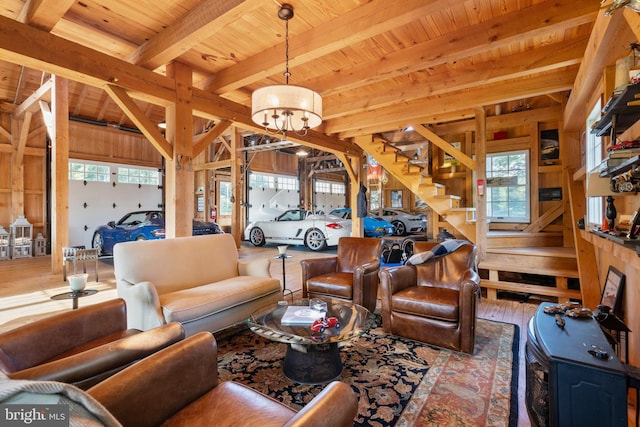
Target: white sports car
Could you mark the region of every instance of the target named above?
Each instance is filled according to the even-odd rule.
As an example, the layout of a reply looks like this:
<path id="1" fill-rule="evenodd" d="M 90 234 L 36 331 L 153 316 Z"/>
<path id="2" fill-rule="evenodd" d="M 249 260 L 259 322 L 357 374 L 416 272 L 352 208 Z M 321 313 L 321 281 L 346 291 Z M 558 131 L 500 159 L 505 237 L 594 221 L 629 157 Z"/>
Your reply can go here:
<path id="1" fill-rule="evenodd" d="M 289 244 L 303 244 L 308 248 L 314 251 L 324 250 L 328 246 L 336 246 L 340 237 L 351 235 L 351 221 L 328 215 L 318 215 L 299 208 L 286 211 L 271 221 L 256 221 L 249 224 L 244 232 L 245 240 L 249 241 L 255 246 L 261 246 L 266 243 Z"/>
<path id="2" fill-rule="evenodd" d="M 395 234 L 399 236 L 405 235 L 406 233 L 422 232 L 426 231 L 427 227 L 426 215 L 422 214 L 412 214 L 399 209 L 393 209 L 383 208 L 382 211 L 381 217 L 391 223 L 395 226 Z"/>

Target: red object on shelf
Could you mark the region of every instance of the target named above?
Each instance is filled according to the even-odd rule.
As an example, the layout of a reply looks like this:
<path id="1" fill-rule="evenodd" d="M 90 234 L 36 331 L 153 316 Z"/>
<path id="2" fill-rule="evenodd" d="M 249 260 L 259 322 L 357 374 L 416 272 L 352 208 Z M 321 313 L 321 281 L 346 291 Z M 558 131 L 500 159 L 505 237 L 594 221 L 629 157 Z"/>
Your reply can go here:
<path id="1" fill-rule="evenodd" d="M 494 138 L 492 139 L 497 140 L 504 139 L 508 138 L 508 134 L 507 131 L 497 131 L 499 132 L 494 132 Z"/>

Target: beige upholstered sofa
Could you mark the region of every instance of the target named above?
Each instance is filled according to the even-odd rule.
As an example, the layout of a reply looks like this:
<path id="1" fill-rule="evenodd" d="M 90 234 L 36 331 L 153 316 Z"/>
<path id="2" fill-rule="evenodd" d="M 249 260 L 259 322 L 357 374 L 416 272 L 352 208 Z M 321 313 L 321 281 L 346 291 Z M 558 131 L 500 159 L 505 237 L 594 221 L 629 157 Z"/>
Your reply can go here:
<path id="1" fill-rule="evenodd" d="M 244 321 L 258 308 L 283 299 L 279 281 L 271 277 L 269 272 L 270 258 L 239 260 L 235 241 L 229 233 L 159 240 L 141 241 L 119 243 L 114 248 L 114 268 L 118 294 L 127 304 L 128 327 L 147 330 L 169 322 L 180 322 L 187 337 L 199 331 L 215 332 Z"/>

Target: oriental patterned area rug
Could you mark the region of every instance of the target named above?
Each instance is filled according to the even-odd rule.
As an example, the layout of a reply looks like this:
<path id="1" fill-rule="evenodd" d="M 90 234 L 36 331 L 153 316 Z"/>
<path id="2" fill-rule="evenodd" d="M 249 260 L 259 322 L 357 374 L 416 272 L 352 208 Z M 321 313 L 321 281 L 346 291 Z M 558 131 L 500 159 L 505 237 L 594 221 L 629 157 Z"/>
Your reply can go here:
<path id="1" fill-rule="evenodd" d="M 341 350 L 344 369 L 341 380 L 349 384 L 359 396 L 359 411 L 354 426 L 502 426 L 517 427 L 517 401 L 518 355 L 519 330 L 515 325 L 479 319 L 477 325 L 475 355 L 470 355 L 435 348 L 419 342 L 385 334 L 379 326 L 359 338 L 345 343 Z M 218 338 L 218 365 L 220 381 L 234 380 L 271 396 L 293 408 L 300 409 L 322 390 L 323 385 L 304 385 L 293 383 L 284 376 L 281 365 L 286 349 L 285 344 L 271 342 L 245 329 L 234 335 Z"/>

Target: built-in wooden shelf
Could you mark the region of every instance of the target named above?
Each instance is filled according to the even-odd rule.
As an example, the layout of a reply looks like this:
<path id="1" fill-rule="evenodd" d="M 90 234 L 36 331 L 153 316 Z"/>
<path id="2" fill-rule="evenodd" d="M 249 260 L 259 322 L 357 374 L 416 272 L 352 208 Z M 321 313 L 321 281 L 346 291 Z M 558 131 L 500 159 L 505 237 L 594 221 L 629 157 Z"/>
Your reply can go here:
<path id="1" fill-rule="evenodd" d="M 601 250 L 608 253 L 625 262 L 637 262 L 638 254 L 638 247 L 640 247 L 640 239 L 628 239 L 597 231 L 590 231 L 580 230 L 582 238 L 588 241 Z"/>

